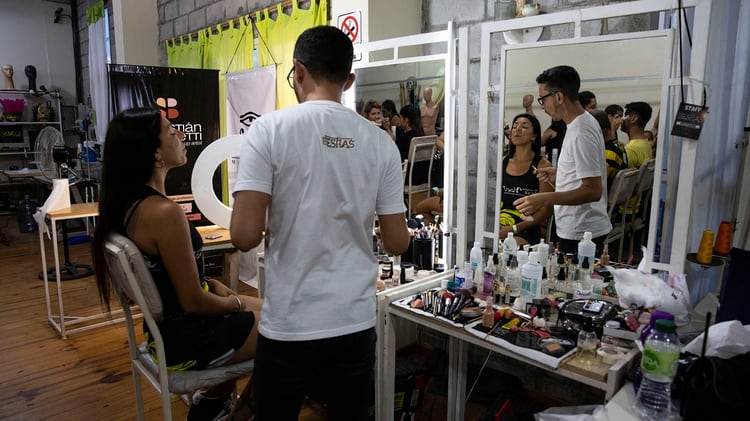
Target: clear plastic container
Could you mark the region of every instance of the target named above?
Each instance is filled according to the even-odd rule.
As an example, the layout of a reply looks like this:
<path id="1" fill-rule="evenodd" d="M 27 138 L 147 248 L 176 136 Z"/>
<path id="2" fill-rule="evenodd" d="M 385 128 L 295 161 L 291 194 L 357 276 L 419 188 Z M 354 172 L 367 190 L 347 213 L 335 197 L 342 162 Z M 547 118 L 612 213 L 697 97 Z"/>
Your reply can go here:
<path id="1" fill-rule="evenodd" d="M 595 261 L 594 259 L 596 250 L 596 246 L 592 239 L 592 233 L 587 231 L 588 232 L 584 232 L 583 240 L 580 241 L 578 245 L 578 253 L 577 255 L 579 263 L 583 263 L 585 257 L 588 257 L 588 261 L 592 268 Z"/>
<path id="2" fill-rule="evenodd" d="M 527 261 L 521 269 L 521 295 L 527 303 L 531 302 L 534 298 L 541 298 L 542 275 L 543 269 L 540 263 L 539 265 L 537 252 L 531 252 Z"/>

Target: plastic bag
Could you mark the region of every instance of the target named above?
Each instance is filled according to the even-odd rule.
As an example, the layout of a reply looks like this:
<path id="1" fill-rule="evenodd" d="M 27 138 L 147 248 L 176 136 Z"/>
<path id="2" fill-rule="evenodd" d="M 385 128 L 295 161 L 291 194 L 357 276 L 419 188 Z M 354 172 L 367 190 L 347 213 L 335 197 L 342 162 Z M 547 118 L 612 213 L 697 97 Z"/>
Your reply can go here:
<path id="1" fill-rule="evenodd" d="M 585 405 L 582 406 L 552 407 L 540 412 L 534 414 L 535 421 L 592 421 L 596 419 L 593 414 L 599 409 L 603 408 L 603 405 Z"/>
<path id="2" fill-rule="evenodd" d="M 685 274 L 677 275 L 670 275 L 666 281 L 657 275 L 643 272 L 639 269 L 616 269 L 608 267 L 615 280 L 615 287 L 621 308 L 627 308 L 634 304 L 640 307 L 653 308 L 671 313 L 675 318 L 675 324 L 682 326 L 689 323 L 691 310 L 690 297 Z"/>

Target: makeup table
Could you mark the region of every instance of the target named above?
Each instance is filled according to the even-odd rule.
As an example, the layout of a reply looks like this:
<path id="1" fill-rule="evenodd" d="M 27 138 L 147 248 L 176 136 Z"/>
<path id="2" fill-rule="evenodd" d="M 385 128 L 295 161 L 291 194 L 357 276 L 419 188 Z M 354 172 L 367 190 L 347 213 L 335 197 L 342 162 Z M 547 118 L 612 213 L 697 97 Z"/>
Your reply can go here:
<path id="1" fill-rule="evenodd" d="M 472 334 L 464 327 L 451 326 L 439 320 L 419 314 L 394 304 L 398 300 L 414 295 L 426 289 L 439 287 L 442 279 L 449 279 L 453 274 L 449 272 L 417 282 L 390 289 L 378 295 L 378 351 L 376 401 L 377 414 L 376 419 L 383 421 L 393 419 L 394 407 L 396 352 L 399 346 L 409 344 L 403 342 L 404 330 L 413 330 L 416 325 L 447 335 L 448 339 L 448 361 L 447 420 L 463 420 L 468 361 L 468 345 L 472 344 L 504 357 L 508 357 L 530 367 L 535 367 L 570 380 L 604 391 L 606 401 L 610 401 L 622 386 L 630 363 L 637 352 L 633 351 L 628 357 L 615 363 L 610 367 L 606 381 L 599 381 L 560 366 L 553 368 L 531 357 L 496 344 Z"/>
<path id="2" fill-rule="evenodd" d="M 48 322 L 64 340 L 70 334 L 120 322 L 125 320 L 121 317 L 114 318 L 122 313 L 122 309 L 114 310 L 110 313 L 101 313 L 84 316 L 78 316 L 66 315 L 64 310 L 62 284 L 60 269 L 61 265 L 57 229 L 57 223 L 75 219 L 94 218 L 98 216 L 98 203 L 94 202 L 73 204 L 68 208 L 47 213 L 46 218 L 50 223 L 50 229 L 53 251 L 57 302 L 57 313 L 53 314 L 52 299 L 55 293 L 51 293 L 45 246 L 45 237 L 43 231 L 39 229 L 39 236 L 43 278 Z M 197 228 L 204 242 L 204 250 L 232 249 L 231 239 L 228 230 L 214 225 L 198 227 Z M 219 235 L 219 237 L 207 239 L 206 236 Z"/>

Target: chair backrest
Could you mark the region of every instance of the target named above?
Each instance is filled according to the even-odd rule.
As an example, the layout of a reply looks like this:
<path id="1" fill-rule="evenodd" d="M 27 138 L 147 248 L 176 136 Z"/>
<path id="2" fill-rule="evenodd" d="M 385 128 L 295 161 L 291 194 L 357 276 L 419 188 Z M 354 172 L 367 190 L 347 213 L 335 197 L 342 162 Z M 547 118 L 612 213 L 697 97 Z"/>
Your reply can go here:
<path id="1" fill-rule="evenodd" d="M 410 143 L 409 154 L 408 159 L 411 165 L 416 162 L 428 161 L 433 158 L 435 151 L 437 136 L 433 135 L 427 136 L 413 137 Z"/>
<path id="2" fill-rule="evenodd" d="M 112 233 L 105 244 L 105 257 L 108 267 L 108 273 L 115 290 L 121 298 L 125 297 L 139 306 L 144 315 L 149 314 L 156 321 L 163 319 L 163 305 L 158 290 L 145 262 L 144 258 L 137 246 L 128 238 L 120 234 Z"/>
<path id="3" fill-rule="evenodd" d="M 650 160 L 646 161 L 640 166 L 639 171 L 639 178 L 638 183 L 636 189 L 634 193 L 639 195 L 644 192 L 653 188 L 653 183 L 655 168 L 655 158 Z"/>
<path id="4" fill-rule="evenodd" d="M 422 136 L 412 138 L 410 145 L 408 161 L 408 180 L 407 184 L 412 187 L 412 178 L 415 170 L 413 170 L 415 163 L 422 162 L 429 162 L 427 188 L 431 183 L 432 161 L 436 151 L 436 145 L 437 135 L 431 135 L 429 136 Z"/>
<path id="5" fill-rule="evenodd" d="M 618 171 L 611 185 L 611 189 L 608 193 L 607 204 L 608 202 L 608 214 L 611 219 L 614 210 L 618 205 L 626 203 L 632 196 L 638 182 L 639 169 L 635 168 L 627 168 Z"/>
<path id="6" fill-rule="evenodd" d="M 402 177 L 405 181 L 406 177 L 407 171 L 409 160 L 408 162 L 408 159 L 402 162 Z"/>

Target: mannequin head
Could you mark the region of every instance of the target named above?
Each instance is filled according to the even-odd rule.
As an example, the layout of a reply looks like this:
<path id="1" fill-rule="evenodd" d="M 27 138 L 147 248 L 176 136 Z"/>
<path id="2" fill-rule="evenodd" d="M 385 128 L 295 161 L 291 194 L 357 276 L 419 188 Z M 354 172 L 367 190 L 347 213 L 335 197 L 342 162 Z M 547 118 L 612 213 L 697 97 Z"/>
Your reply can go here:
<path id="1" fill-rule="evenodd" d="M 523 96 L 522 101 L 522 106 L 525 108 L 531 107 L 532 106 L 534 97 L 530 94 L 527 94 Z"/>
<path id="2" fill-rule="evenodd" d="M 430 87 L 425 87 L 423 90 L 423 97 L 426 103 L 428 103 L 432 102 L 432 88 Z"/>
<path id="3" fill-rule="evenodd" d="M 3 66 L 2 64 L 2 70 L 4 77 L 5 80 L 4 89 L 8 89 L 11 90 L 15 89 L 13 81 L 14 70 L 12 66 L 8 64 L 4 64 Z"/>
<path id="4" fill-rule="evenodd" d="M 36 91 L 36 79 L 37 73 L 36 68 L 32 65 L 27 65 L 25 68 L 25 74 L 28 78 L 29 84 L 28 90 L 31 91 Z"/>

